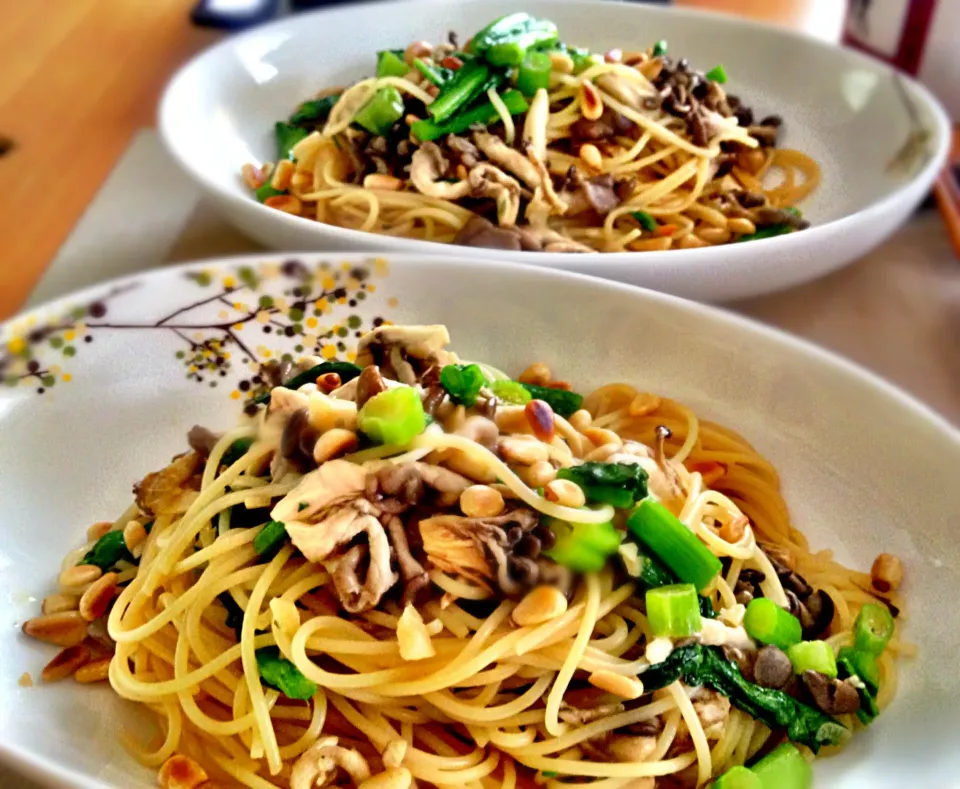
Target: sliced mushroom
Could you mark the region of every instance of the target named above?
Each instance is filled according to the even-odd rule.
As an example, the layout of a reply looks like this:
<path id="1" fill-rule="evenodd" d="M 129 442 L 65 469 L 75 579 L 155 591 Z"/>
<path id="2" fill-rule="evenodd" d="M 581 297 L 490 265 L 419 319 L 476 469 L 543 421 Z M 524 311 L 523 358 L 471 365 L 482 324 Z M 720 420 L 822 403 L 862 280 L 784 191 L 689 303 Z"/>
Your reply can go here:
<path id="1" fill-rule="evenodd" d="M 444 350 L 450 339 L 446 326 L 438 325 L 414 326 L 382 326 L 364 335 L 359 341 L 356 362 L 362 368 L 374 364 L 379 365 L 382 374 L 389 376 L 384 380 L 388 387 L 392 386 L 389 378 L 394 378 L 408 385 L 414 385 L 429 369 L 456 362 L 456 355 Z"/>
<path id="2" fill-rule="evenodd" d="M 194 425 L 188 433 L 187 438 L 189 446 L 199 455 L 204 458 L 208 457 L 213 448 L 221 436 L 200 425 Z"/>
<path id="3" fill-rule="evenodd" d="M 376 395 L 381 393 L 387 391 L 388 387 L 383 378 L 377 365 L 370 365 L 364 368 L 356 380 L 357 381 L 355 399 L 358 410 L 370 399 Z"/>
<path id="4" fill-rule="evenodd" d="M 784 652 L 774 645 L 766 645 L 758 651 L 753 667 L 754 681 L 763 687 L 777 689 L 782 689 L 789 683 L 793 676 L 793 669 L 790 659 Z"/>
<path id="5" fill-rule="evenodd" d="M 293 521 L 307 521 L 313 516 L 334 505 L 360 496 L 365 489 L 366 473 L 362 467 L 340 458 L 325 463 L 315 470 L 305 475 L 289 493 L 275 505 L 271 512 L 271 519 L 285 523 Z"/>
<path id="6" fill-rule="evenodd" d="M 178 457 L 169 465 L 159 471 L 148 474 L 134 486 L 135 501 L 142 512 L 150 514 L 161 514 L 176 515 L 185 512 L 196 497 L 198 492 L 189 488 L 189 482 L 193 476 L 199 472 L 202 464 L 202 457 L 194 451 Z"/>
<path id="7" fill-rule="evenodd" d="M 519 251 L 523 248 L 520 235 L 516 232 L 516 228 L 501 228 L 481 216 L 473 215 L 454 237 L 453 243 L 458 245 L 512 251 Z"/>
<path id="8" fill-rule="evenodd" d="M 502 138 L 485 131 L 474 132 L 474 140 L 478 147 L 490 160 L 518 177 L 531 188 L 537 187 L 540 183 L 540 176 L 536 169 L 522 153 L 506 144 Z M 545 146 L 545 131 L 546 127 L 544 122 L 542 138 Z"/>
<path id="9" fill-rule="evenodd" d="M 322 737 L 299 756 L 291 771 L 290 780 L 290 789 L 312 789 L 329 785 L 336 775 L 337 770 L 341 769 L 349 775 L 354 784 L 358 786 L 364 781 L 370 778 L 371 772 L 366 759 L 356 750 L 338 746 L 338 737 Z"/>
<path id="10" fill-rule="evenodd" d="M 469 182 L 463 180 L 452 183 L 441 181 L 449 166 L 439 146 L 432 142 L 424 142 L 413 155 L 410 172 L 410 179 L 416 189 L 422 194 L 441 199 L 455 201 L 465 197 L 472 191 Z"/>
<path id="11" fill-rule="evenodd" d="M 599 719 L 618 714 L 624 711 L 624 705 L 620 703 L 607 703 L 584 709 L 574 707 L 562 702 L 558 715 L 560 720 L 567 723 L 583 725 Z"/>
<path id="12" fill-rule="evenodd" d="M 472 196 L 493 198 L 496 202 L 497 208 L 498 224 L 502 227 L 511 227 L 515 225 L 519 211 L 521 191 L 519 182 L 489 163 L 481 163 L 472 169 L 469 174 L 468 179 Z"/>
<path id="13" fill-rule="evenodd" d="M 643 99 L 652 94 L 643 94 L 636 85 L 613 73 L 608 73 L 600 76 L 596 79 L 596 84 L 615 99 L 628 107 L 637 111 L 641 111 L 643 106 Z"/>
<path id="14" fill-rule="evenodd" d="M 856 688 L 848 682 L 831 678 L 819 672 L 811 670 L 805 670 L 801 676 L 803 683 L 817 707 L 826 714 L 831 715 L 847 714 L 856 712 L 859 708 L 860 704 L 859 694 Z"/>
<path id="15" fill-rule="evenodd" d="M 445 142 L 448 148 L 458 155 L 461 163 L 465 165 L 468 169 L 476 165 L 480 160 L 480 152 L 474 144 L 465 138 L 451 134 L 446 138 Z"/>
<path id="16" fill-rule="evenodd" d="M 528 156 L 532 154 L 541 162 L 546 158 L 547 136 L 547 128 L 549 117 L 549 100 L 547 90 L 543 88 L 537 90 L 529 106 L 523 130 L 523 139 L 528 146 Z"/>
<path id="17" fill-rule="evenodd" d="M 386 525 L 396 556 L 404 586 L 403 597 L 403 604 L 409 604 L 414 602 L 418 593 L 429 584 L 429 577 L 421 564 L 413 556 L 410 550 L 404 525 L 397 516 L 387 516 Z"/>

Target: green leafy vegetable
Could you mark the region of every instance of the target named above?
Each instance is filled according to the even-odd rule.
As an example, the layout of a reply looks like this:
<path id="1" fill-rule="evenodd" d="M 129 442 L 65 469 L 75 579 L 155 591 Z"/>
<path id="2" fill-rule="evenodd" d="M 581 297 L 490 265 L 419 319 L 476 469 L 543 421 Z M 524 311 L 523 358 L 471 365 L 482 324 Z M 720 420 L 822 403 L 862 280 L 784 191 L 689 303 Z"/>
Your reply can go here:
<path id="1" fill-rule="evenodd" d="M 860 706 L 857 712 L 858 717 L 862 723 L 869 724 L 878 716 L 880 711 L 877 701 L 880 685 L 879 666 L 875 655 L 848 646 L 840 650 L 836 660 L 839 678 L 852 681 L 857 690 L 860 700 Z"/>
<path id="2" fill-rule="evenodd" d="M 485 59 L 494 66 L 519 66 L 528 50 L 547 47 L 557 41 L 558 33 L 556 26 L 547 20 L 538 20 L 525 13 L 515 13 L 496 20 L 475 35 L 470 44 L 470 50 L 475 54 Z"/>
<path id="3" fill-rule="evenodd" d="M 524 388 L 531 394 L 532 398 L 541 400 L 549 404 L 555 413 L 567 418 L 580 409 L 583 401 L 582 395 L 566 390 L 521 383 Z"/>
<path id="4" fill-rule="evenodd" d="M 388 444 L 405 445 L 426 428 L 425 414 L 420 396 L 415 388 L 403 386 L 377 394 L 365 403 L 357 415 L 357 428 L 376 444 Z"/>
<path id="5" fill-rule="evenodd" d="M 269 181 L 256 189 L 255 194 L 257 201 L 263 203 L 271 197 L 287 194 L 287 191 L 278 190 L 272 187 Z"/>
<path id="6" fill-rule="evenodd" d="M 736 663 L 727 660 L 718 648 L 692 644 L 674 650 L 665 662 L 653 666 L 641 675 L 646 692 L 667 686 L 680 678 L 689 686 L 706 685 L 728 697 L 732 704 L 771 728 L 784 728 L 790 740 L 805 745 L 815 752 L 825 745 L 838 745 L 849 735 L 848 730 L 836 720 L 778 690 L 761 687 L 744 679 Z"/>
<path id="7" fill-rule="evenodd" d="M 878 656 L 882 653 L 893 634 L 895 627 L 894 619 L 886 607 L 874 602 L 863 605 L 854 623 L 854 645 L 856 649 Z"/>
<path id="8" fill-rule="evenodd" d="M 448 120 L 459 110 L 470 105 L 480 95 L 491 75 L 490 67 L 477 60 L 471 60 L 458 69 L 449 80 L 444 83 L 435 99 L 426 109 L 436 123 L 442 123 Z"/>
<path id="9" fill-rule="evenodd" d="M 833 649 L 827 642 L 818 640 L 816 641 L 803 641 L 790 646 L 787 650 L 787 654 L 793 666 L 795 674 L 801 674 L 808 669 L 817 672 L 834 679 L 837 675 L 837 665 Z"/>
<path id="10" fill-rule="evenodd" d="M 272 557 L 288 539 L 288 535 L 284 523 L 277 521 L 269 521 L 257 535 L 254 539 L 253 546 L 257 554 L 262 557 Z"/>
<path id="11" fill-rule="evenodd" d="M 668 46 L 667 41 L 661 39 L 656 42 L 653 47 L 652 52 L 652 57 L 658 57 L 662 56 L 666 54 L 668 50 Z"/>
<path id="12" fill-rule="evenodd" d="M 701 629 L 701 619 L 697 592 L 692 584 L 674 584 L 647 590 L 645 596 L 646 612 L 649 625 L 654 636 L 677 638 L 692 636 Z"/>
<path id="13" fill-rule="evenodd" d="M 254 441 L 253 437 L 238 439 L 231 444 L 223 454 L 221 460 L 222 465 L 230 466 L 248 452 Z"/>
<path id="14" fill-rule="evenodd" d="M 739 242 L 766 239 L 793 232 L 794 228 L 790 224 L 784 223 L 779 223 L 766 226 L 751 234 L 746 234 L 741 236 L 736 240 Z"/>
<path id="15" fill-rule="evenodd" d="M 130 562 L 136 561 L 127 548 L 123 536 L 123 532 L 119 530 L 114 530 L 108 532 L 98 539 L 94 545 L 85 555 L 79 564 L 96 566 L 105 572 L 109 571 L 118 561 L 123 560 Z"/>
<path id="16" fill-rule="evenodd" d="M 662 505 L 650 499 L 643 499 L 628 518 L 627 525 L 629 531 L 675 574 L 680 581 L 693 583 L 698 590 L 703 590 L 722 569 L 720 561 L 681 521 Z"/>
<path id="17" fill-rule="evenodd" d="M 748 604 L 743 622 L 744 628 L 751 637 L 764 644 L 771 644 L 785 651 L 802 640 L 802 627 L 799 620 L 768 598 L 755 598 Z"/>
<path id="18" fill-rule="evenodd" d="M 622 537 L 611 521 L 598 524 L 580 523 L 573 523 L 546 516 L 542 521 L 555 535 L 555 544 L 548 550 L 544 551 L 545 555 L 557 563 L 579 573 L 597 572 L 604 567 L 609 557 L 616 553 Z"/>
<path id="19" fill-rule="evenodd" d="M 330 373 L 338 373 L 342 385 L 358 377 L 363 368 L 349 362 L 335 361 L 329 361 L 316 365 L 308 370 L 298 374 L 284 383 L 283 386 L 288 389 L 295 390 L 306 384 L 315 382 L 318 377 Z M 252 400 L 257 404 L 262 404 L 268 402 L 270 398 L 270 392 L 268 391 Z"/>
<path id="20" fill-rule="evenodd" d="M 294 159 L 292 150 L 295 145 L 307 136 L 309 132 L 305 129 L 279 120 L 275 125 L 275 133 L 277 148 L 277 159 Z"/>
<path id="21" fill-rule="evenodd" d="M 404 54 L 403 50 L 385 50 L 377 53 L 377 59 L 376 76 L 380 78 L 393 76 L 394 77 L 404 77 L 410 70 L 403 58 Z"/>
<path id="22" fill-rule="evenodd" d="M 557 474 L 558 478 L 572 481 L 582 488 L 588 502 L 610 504 L 622 510 L 633 506 L 635 502 L 646 497 L 648 476 L 645 470 L 638 464 L 608 463 L 590 461 L 577 466 L 559 469 Z"/>
<path id="23" fill-rule="evenodd" d="M 524 405 L 533 398 L 529 391 L 524 386 L 518 382 L 510 380 L 498 380 L 491 383 L 491 389 L 496 397 L 500 400 L 505 403 L 516 405 Z"/>
<path id="24" fill-rule="evenodd" d="M 429 81 L 434 85 L 441 87 L 453 76 L 454 72 L 448 68 L 439 67 L 418 57 L 414 62 L 414 67 Z"/>
<path id="25" fill-rule="evenodd" d="M 574 69 L 574 73 L 578 74 L 590 67 L 604 62 L 603 56 L 592 52 L 590 50 L 579 48 L 567 48 L 566 52 L 570 57 L 573 62 Z"/>
<path id="26" fill-rule="evenodd" d="M 496 122 L 500 117 L 497 109 L 489 102 L 483 102 L 457 114 L 444 123 L 438 123 L 431 119 L 426 119 L 415 122 L 411 127 L 412 134 L 420 141 L 430 141 L 451 134 L 463 133 L 475 125 L 488 126 Z M 503 92 L 500 97 L 511 115 L 517 115 L 527 111 L 528 105 L 521 92 L 516 90 Z"/>
<path id="27" fill-rule="evenodd" d="M 706 79 L 722 84 L 727 83 L 727 75 L 723 65 L 717 65 L 705 74 Z"/>
<path id="28" fill-rule="evenodd" d="M 318 690 L 317 684 L 307 679 L 293 663 L 282 656 L 278 647 L 265 647 L 255 651 L 259 672 L 263 683 L 278 690 L 290 699 L 299 700 L 308 700 L 314 696 Z"/>
<path id="29" fill-rule="evenodd" d="M 714 608 L 710 598 L 703 596 L 699 596 L 699 605 L 701 617 L 704 618 L 714 619 L 718 617 L 718 613 Z"/>
<path id="30" fill-rule="evenodd" d="M 372 98 L 358 111 L 354 118 L 354 122 L 376 136 L 385 136 L 390 132 L 395 123 L 403 117 L 404 109 L 403 99 L 398 90 L 390 84 L 376 92 Z"/>
<path id="31" fill-rule="evenodd" d="M 655 231 L 659 225 L 654 218 L 648 213 L 644 211 L 636 211 L 631 212 L 631 216 L 636 219 L 644 230 L 651 232 Z"/>
<path id="32" fill-rule="evenodd" d="M 552 67 L 551 59 L 546 53 L 533 51 L 527 53 L 517 72 L 516 83 L 517 88 L 526 96 L 532 97 L 539 89 L 548 89 Z"/>
<path id="33" fill-rule="evenodd" d="M 340 95 L 338 94 L 304 102 L 290 118 L 288 123 L 295 126 L 307 126 L 314 127 L 326 121 L 333 108 L 339 100 Z"/>
<path id="34" fill-rule="evenodd" d="M 445 388 L 453 402 L 470 407 L 476 404 L 477 398 L 481 388 L 488 383 L 480 367 L 476 364 L 462 365 L 452 364 L 442 367 L 440 374 L 440 383 Z"/>

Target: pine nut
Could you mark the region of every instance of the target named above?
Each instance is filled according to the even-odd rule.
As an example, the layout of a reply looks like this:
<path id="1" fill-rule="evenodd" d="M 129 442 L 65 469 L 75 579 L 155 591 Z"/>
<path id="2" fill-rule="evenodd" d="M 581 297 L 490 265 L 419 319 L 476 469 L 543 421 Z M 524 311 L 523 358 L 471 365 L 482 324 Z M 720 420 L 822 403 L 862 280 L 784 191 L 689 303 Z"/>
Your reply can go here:
<path id="1" fill-rule="evenodd" d="M 441 66 L 452 70 L 457 70 L 463 66 L 463 61 L 459 58 L 455 56 L 447 56 L 442 59 Z"/>
<path id="2" fill-rule="evenodd" d="M 58 579 L 59 585 L 63 588 L 71 588 L 82 587 L 92 583 L 102 576 L 103 572 L 100 568 L 94 565 L 86 565 L 80 564 L 62 571 Z"/>
<path id="3" fill-rule="evenodd" d="M 741 150 L 737 157 L 737 165 L 751 174 L 756 174 L 763 166 L 766 160 L 764 152 L 758 148 Z"/>
<path id="4" fill-rule="evenodd" d="M 557 471 L 550 462 L 544 460 L 536 462 L 524 470 L 523 479 L 530 487 L 537 488 L 545 487 L 550 482 L 556 479 Z"/>
<path id="5" fill-rule="evenodd" d="M 33 687 L 33 681 L 32 677 L 29 672 L 24 672 L 18 679 L 18 685 L 21 687 L 28 688 Z"/>
<path id="6" fill-rule="evenodd" d="M 108 679 L 111 657 L 103 657 L 88 663 L 78 669 L 74 674 L 74 679 L 78 682 L 85 684 L 100 682 Z"/>
<path id="7" fill-rule="evenodd" d="M 740 217 L 728 219 L 727 227 L 734 233 L 740 235 L 746 235 L 756 232 L 756 227 L 754 223 L 748 219 Z"/>
<path id="8" fill-rule="evenodd" d="M 22 629 L 25 634 L 38 640 L 64 647 L 74 646 L 82 642 L 87 632 L 87 622 L 77 610 L 44 615 L 27 620 L 23 625 Z"/>
<path id="9" fill-rule="evenodd" d="M 400 767 L 388 768 L 384 771 L 373 776 L 359 784 L 358 789 L 409 789 L 413 781 L 411 772 L 405 767 L 399 766 Z"/>
<path id="10" fill-rule="evenodd" d="M 420 120 L 420 118 L 414 114 L 409 113 L 404 117 L 404 121 L 406 125 L 411 126 Z"/>
<path id="11" fill-rule="evenodd" d="M 640 697 L 643 693 L 644 687 L 640 680 L 624 676 L 608 670 L 602 670 L 591 673 L 587 681 L 592 685 L 622 698 L 632 700 Z"/>
<path id="12" fill-rule="evenodd" d="M 416 60 L 420 58 L 429 59 L 433 52 L 433 46 L 429 43 L 425 41 L 417 41 L 410 44 L 404 52 L 404 61 L 408 66 L 413 67 Z"/>
<path id="13" fill-rule="evenodd" d="M 384 174 L 370 174 L 365 177 L 363 181 L 364 188 L 369 189 L 376 189 L 390 191 L 398 191 L 402 189 L 404 183 L 400 179 L 390 175 Z"/>
<path id="14" fill-rule="evenodd" d="M 294 171 L 294 165 L 292 161 L 288 159 L 283 159 L 278 162 L 271 178 L 271 187 L 279 191 L 285 191 L 289 188 Z"/>
<path id="15" fill-rule="evenodd" d="M 467 167 L 461 163 L 456 166 L 456 175 L 459 180 L 467 180 L 469 176 L 469 171 Z"/>
<path id="16" fill-rule="evenodd" d="M 558 504 L 562 506 L 573 507 L 581 507 L 585 505 L 585 495 L 582 489 L 575 483 L 569 480 L 556 479 L 544 485 L 544 495 L 547 500 Z"/>
<path id="17" fill-rule="evenodd" d="M 618 434 L 610 430 L 604 428 L 590 427 L 581 433 L 597 447 L 612 444 L 620 446 L 624 443 Z"/>
<path id="18" fill-rule="evenodd" d="M 588 410 L 580 409 L 572 414 L 568 420 L 569 424 L 576 430 L 581 433 L 586 429 L 590 427 L 592 423 L 592 416 Z"/>
<path id="19" fill-rule="evenodd" d="M 161 789 L 195 789 L 208 780 L 208 775 L 200 765 L 192 759 L 180 754 L 174 754 L 163 763 L 158 774 L 158 781 Z"/>
<path id="20" fill-rule="evenodd" d="M 427 87 L 425 92 L 433 98 L 436 98 L 439 93 L 439 87 L 432 84 Z"/>
<path id="21" fill-rule="evenodd" d="M 469 517 L 494 517 L 500 514 L 504 508 L 504 499 L 500 492 L 486 485 L 472 485 L 464 490 L 460 495 L 459 501 L 461 510 Z"/>
<path id="22" fill-rule="evenodd" d="M 263 204 L 269 207 L 287 213 L 299 215 L 302 209 L 302 204 L 298 197 L 290 195 L 276 195 L 267 198 Z"/>
<path id="23" fill-rule="evenodd" d="M 661 399 L 656 395 L 649 393 L 638 393 L 631 402 L 628 408 L 628 414 L 635 417 L 649 414 L 657 410 L 661 404 Z"/>
<path id="24" fill-rule="evenodd" d="M 592 144 L 588 143 L 580 146 L 579 154 L 581 161 L 588 167 L 594 170 L 600 171 L 603 167 L 603 163 L 601 154 L 598 148 Z"/>
<path id="25" fill-rule="evenodd" d="M 423 78 L 419 71 L 414 68 L 414 69 L 408 72 L 404 75 L 403 79 L 417 85 L 421 84 Z"/>
<path id="26" fill-rule="evenodd" d="M 565 53 L 554 51 L 549 53 L 551 64 L 551 70 L 564 74 L 571 74 L 574 70 L 574 64 L 571 57 Z"/>
<path id="27" fill-rule="evenodd" d="M 647 61 L 649 57 L 646 52 L 636 51 L 631 51 L 622 54 L 621 62 L 626 65 L 636 66 Z"/>
<path id="28" fill-rule="evenodd" d="M 657 79 L 663 68 L 663 58 L 659 57 L 653 57 L 640 63 L 636 66 L 637 70 L 650 81 Z"/>
<path id="29" fill-rule="evenodd" d="M 511 615 L 514 622 L 521 627 L 541 624 L 560 616 L 567 611 L 567 601 L 565 597 L 556 587 L 541 585 L 528 592 L 516 606 Z"/>
<path id="30" fill-rule="evenodd" d="M 885 593 L 898 589 L 903 579 L 903 566 L 901 561 L 897 556 L 887 553 L 881 553 L 875 560 L 871 569 L 871 580 L 875 589 Z"/>
<path id="31" fill-rule="evenodd" d="M 555 437 L 555 417 L 552 407 L 544 401 L 537 399 L 533 399 L 526 404 L 524 410 L 526 418 L 535 436 L 540 440 L 549 443 Z"/>
<path id="32" fill-rule="evenodd" d="M 696 235 L 702 240 L 710 244 L 717 245 L 727 243 L 731 237 L 730 231 L 724 228 L 712 227 L 705 227 L 696 231 Z"/>
<path id="33" fill-rule="evenodd" d="M 316 383 L 318 387 L 322 392 L 327 393 L 331 392 L 341 386 L 341 379 L 338 373 L 333 372 L 323 374 L 316 379 Z"/>
<path id="34" fill-rule="evenodd" d="M 42 614 L 52 614 L 70 611 L 76 611 L 79 604 L 79 596 L 70 594 L 61 593 L 52 595 L 44 599 L 42 606 Z"/>
<path id="35" fill-rule="evenodd" d="M 736 543 L 744 536 L 745 530 L 749 522 L 745 515 L 737 515 L 721 527 L 718 532 L 718 536 L 723 540 L 729 543 Z"/>
<path id="36" fill-rule="evenodd" d="M 352 451 L 358 447 L 358 436 L 352 431 L 341 428 L 334 428 L 322 434 L 314 446 L 313 455 L 315 462 L 319 464 Z"/>
<path id="37" fill-rule="evenodd" d="M 62 649 L 44 668 L 41 675 L 43 680 L 50 682 L 61 680 L 71 675 L 90 660 L 91 653 L 89 648 L 82 644 Z"/>
<path id="38" fill-rule="evenodd" d="M 545 363 L 536 362 L 525 369 L 517 379 L 520 383 L 524 383 L 539 386 L 544 386 L 551 381 L 552 373 Z"/>
<path id="39" fill-rule="evenodd" d="M 113 523 L 108 521 L 101 521 L 93 524 L 88 528 L 86 533 L 88 541 L 93 542 L 97 541 L 107 533 L 112 530 Z"/>
<path id="40" fill-rule="evenodd" d="M 604 107 L 597 88 L 589 81 L 582 81 L 580 91 L 580 103 L 581 113 L 583 117 L 589 120 L 598 120 L 603 114 Z"/>
<path id="41" fill-rule="evenodd" d="M 124 526 L 123 535 L 124 542 L 129 552 L 136 557 L 138 556 L 143 544 L 147 538 L 147 532 L 143 524 L 135 520 L 131 520 Z"/>
<path id="42" fill-rule="evenodd" d="M 498 442 L 498 449 L 507 461 L 522 465 L 531 465 L 538 461 L 544 461 L 548 459 L 549 453 L 545 445 L 532 437 L 528 439 L 519 436 L 503 438 Z"/>
<path id="43" fill-rule="evenodd" d="M 709 245 L 697 236 L 691 233 L 688 233 L 680 238 L 677 243 L 677 246 L 682 249 L 689 249 L 705 247 Z"/>
<path id="44" fill-rule="evenodd" d="M 117 590 L 119 575 L 113 571 L 104 575 L 92 584 L 84 593 L 79 602 L 79 611 L 82 617 L 88 621 L 92 621 L 104 615 Z"/>
<path id="45" fill-rule="evenodd" d="M 546 384 L 547 389 L 548 388 L 566 391 L 572 391 L 572 385 L 568 381 L 558 380 L 552 380 Z"/>
<path id="46" fill-rule="evenodd" d="M 405 758 L 408 747 L 407 741 L 402 739 L 395 739 L 388 742 L 382 753 L 382 761 L 385 768 L 389 769 L 399 767 Z"/>
<path id="47" fill-rule="evenodd" d="M 258 169 L 252 163 L 246 163 L 241 167 L 241 172 L 244 183 L 249 189 L 254 190 L 260 188 L 263 183 L 260 177 Z"/>

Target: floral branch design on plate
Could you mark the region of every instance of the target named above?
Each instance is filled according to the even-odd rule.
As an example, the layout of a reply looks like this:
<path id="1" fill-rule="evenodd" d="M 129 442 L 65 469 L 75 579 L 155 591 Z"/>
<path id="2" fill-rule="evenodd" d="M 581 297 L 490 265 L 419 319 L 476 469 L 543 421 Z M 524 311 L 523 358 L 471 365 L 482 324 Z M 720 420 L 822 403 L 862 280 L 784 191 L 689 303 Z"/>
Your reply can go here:
<path id="1" fill-rule="evenodd" d="M 366 318 L 355 309 L 378 289 L 374 279 L 387 276 L 386 260 L 372 259 L 368 265 L 322 263 L 310 266 L 295 258 L 283 262 L 187 272 L 186 294 L 193 296 L 196 287 L 204 294 L 154 320 L 134 321 L 111 319 L 116 301 L 140 286 L 135 282 L 116 287 L 91 303 L 72 307 L 41 322 L 35 312 L 12 322 L 0 343 L 0 380 L 7 387 L 32 386 L 40 394 L 73 378 L 78 350 L 103 332 L 146 331 L 170 333 L 178 338 L 182 346 L 174 353 L 188 380 L 214 388 L 227 383 L 231 399 L 249 402 L 283 378 L 285 372 L 304 357 L 354 360 L 356 340 L 367 331 L 390 322 L 383 317 Z M 387 306 L 396 307 L 397 299 L 387 298 Z"/>

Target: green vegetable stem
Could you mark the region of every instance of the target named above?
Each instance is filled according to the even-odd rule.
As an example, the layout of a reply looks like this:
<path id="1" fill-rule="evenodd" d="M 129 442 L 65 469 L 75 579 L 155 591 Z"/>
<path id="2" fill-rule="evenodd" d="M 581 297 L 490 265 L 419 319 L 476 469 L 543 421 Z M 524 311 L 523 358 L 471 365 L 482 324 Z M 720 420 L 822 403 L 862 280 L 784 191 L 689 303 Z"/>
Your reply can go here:
<path id="1" fill-rule="evenodd" d="M 854 645 L 856 649 L 878 656 L 882 653 L 893 634 L 895 627 L 893 617 L 885 606 L 873 603 L 863 605 L 854 623 Z"/>
<path id="2" fill-rule="evenodd" d="M 697 591 L 692 584 L 675 584 L 648 590 L 645 595 L 646 612 L 649 625 L 654 636 L 659 637 L 681 638 L 691 636 L 700 631 L 702 625 Z"/>
<path id="3" fill-rule="evenodd" d="M 472 39 L 470 48 L 473 53 L 487 60 L 491 65 L 504 67 L 520 65 L 528 50 L 547 47 L 557 41 L 558 33 L 556 26 L 547 20 L 538 20 L 525 13 L 516 13 L 498 19 L 477 33 Z"/>
<path id="4" fill-rule="evenodd" d="M 436 123 L 442 123 L 450 119 L 459 109 L 469 106 L 480 94 L 491 75 L 490 68 L 485 64 L 477 60 L 471 60 L 466 63 L 454 73 L 451 79 L 445 82 L 436 98 L 427 108 L 428 112 Z"/>
<path id="5" fill-rule="evenodd" d="M 643 499 L 647 494 L 647 472 L 638 464 L 609 463 L 588 461 L 578 466 L 558 469 L 557 478 L 573 481 L 582 488 L 588 502 L 608 504 L 621 509 L 629 508 L 638 500 Z"/>
<path id="6" fill-rule="evenodd" d="M 265 559 L 271 558 L 289 538 L 284 523 L 277 521 L 269 521 L 256 536 L 253 543 L 254 550 L 257 554 Z"/>
<path id="7" fill-rule="evenodd" d="M 132 562 L 136 561 L 127 548 L 124 539 L 122 530 L 112 530 L 101 536 L 78 564 L 83 565 L 91 565 L 99 567 L 102 571 L 106 572 L 110 570 L 121 560 Z"/>
<path id="8" fill-rule="evenodd" d="M 402 386 L 376 395 L 366 402 L 357 414 L 357 428 L 376 444 L 388 444 L 405 445 L 426 428 L 425 414 L 420 396 L 415 388 Z"/>
<path id="9" fill-rule="evenodd" d="M 535 51 L 527 53 L 519 67 L 516 79 L 516 86 L 525 96 L 533 97 L 539 89 L 548 89 L 552 65 L 549 56 L 542 52 Z"/>
<path id="10" fill-rule="evenodd" d="M 748 604 L 743 623 L 745 629 L 752 638 L 764 644 L 771 644 L 785 651 L 802 640 L 802 627 L 800 621 L 768 598 L 755 598 Z"/>
<path id="11" fill-rule="evenodd" d="M 358 377 L 363 368 L 349 362 L 331 361 L 318 364 L 284 382 L 283 387 L 288 389 L 295 390 L 306 384 L 315 382 L 320 376 L 330 373 L 336 373 L 339 377 L 342 385 Z M 270 400 L 270 390 L 253 399 L 254 404 L 264 404 Z"/>
<path id="12" fill-rule="evenodd" d="M 813 781 L 812 769 L 798 749 L 790 743 L 783 743 L 753 765 L 750 769 L 759 780 L 761 789 L 810 789 Z"/>
<path id="13" fill-rule="evenodd" d="M 730 769 L 721 775 L 713 784 L 713 789 L 764 789 L 760 779 L 749 769 L 741 764 Z"/>
<path id="14" fill-rule="evenodd" d="M 510 380 L 498 380 L 491 383 L 491 389 L 495 396 L 504 403 L 516 405 L 524 405 L 532 399 L 532 395 L 518 382 Z"/>
<path id="15" fill-rule="evenodd" d="M 440 382 L 449 395 L 453 402 L 469 407 L 475 406 L 480 389 L 486 385 L 487 381 L 480 367 L 476 364 L 463 365 L 451 364 L 443 367 L 440 373 Z"/>
<path id="16" fill-rule="evenodd" d="M 583 401 L 582 395 L 566 390 L 521 383 L 534 399 L 539 399 L 549 404 L 555 413 L 567 418 L 580 409 Z"/>
<path id="17" fill-rule="evenodd" d="M 404 77 L 410 70 L 403 58 L 403 50 L 385 50 L 378 52 L 376 74 L 377 78 L 392 77 Z"/>
<path id="18" fill-rule="evenodd" d="M 431 119 L 426 119 L 415 122 L 411 127 L 411 131 L 415 137 L 421 141 L 430 141 L 451 134 L 459 134 L 464 132 L 474 125 L 488 126 L 496 122 L 500 114 L 491 102 L 483 102 L 457 114 L 444 123 L 438 123 Z M 502 94 L 501 98 L 511 115 L 517 115 L 527 111 L 528 105 L 520 91 L 512 90 Z"/>
<path id="19" fill-rule="evenodd" d="M 597 572 L 604 567 L 609 557 L 616 553 L 621 541 L 621 534 L 610 521 L 598 524 L 582 523 L 571 523 L 546 516 L 542 521 L 555 535 L 555 544 L 543 554 L 557 563 L 579 573 Z"/>
<path id="20" fill-rule="evenodd" d="M 787 654 L 793 666 L 795 674 L 801 674 L 807 670 L 815 671 L 834 679 L 838 672 L 835 656 L 832 648 L 826 641 L 803 641 L 790 646 L 787 650 Z"/>
<path id="21" fill-rule="evenodd" d="M 442 67 L 438 67 L 422 59 L 418 58 L 414 61 L 414 67 L 429 81 L 434 85 L 441 87 L 453 76 L 453 71 Z"/>
<path id="22" fill-rule="evenodd" d="M 359 110 L 354 118 L 354 122 L 376 136 L 384 136 L 388 134 L 396 122 L 402 118 L 404 111 L 404 103 L 399 91 L 391 85 L 379 89 L 370 100 Z"/>

